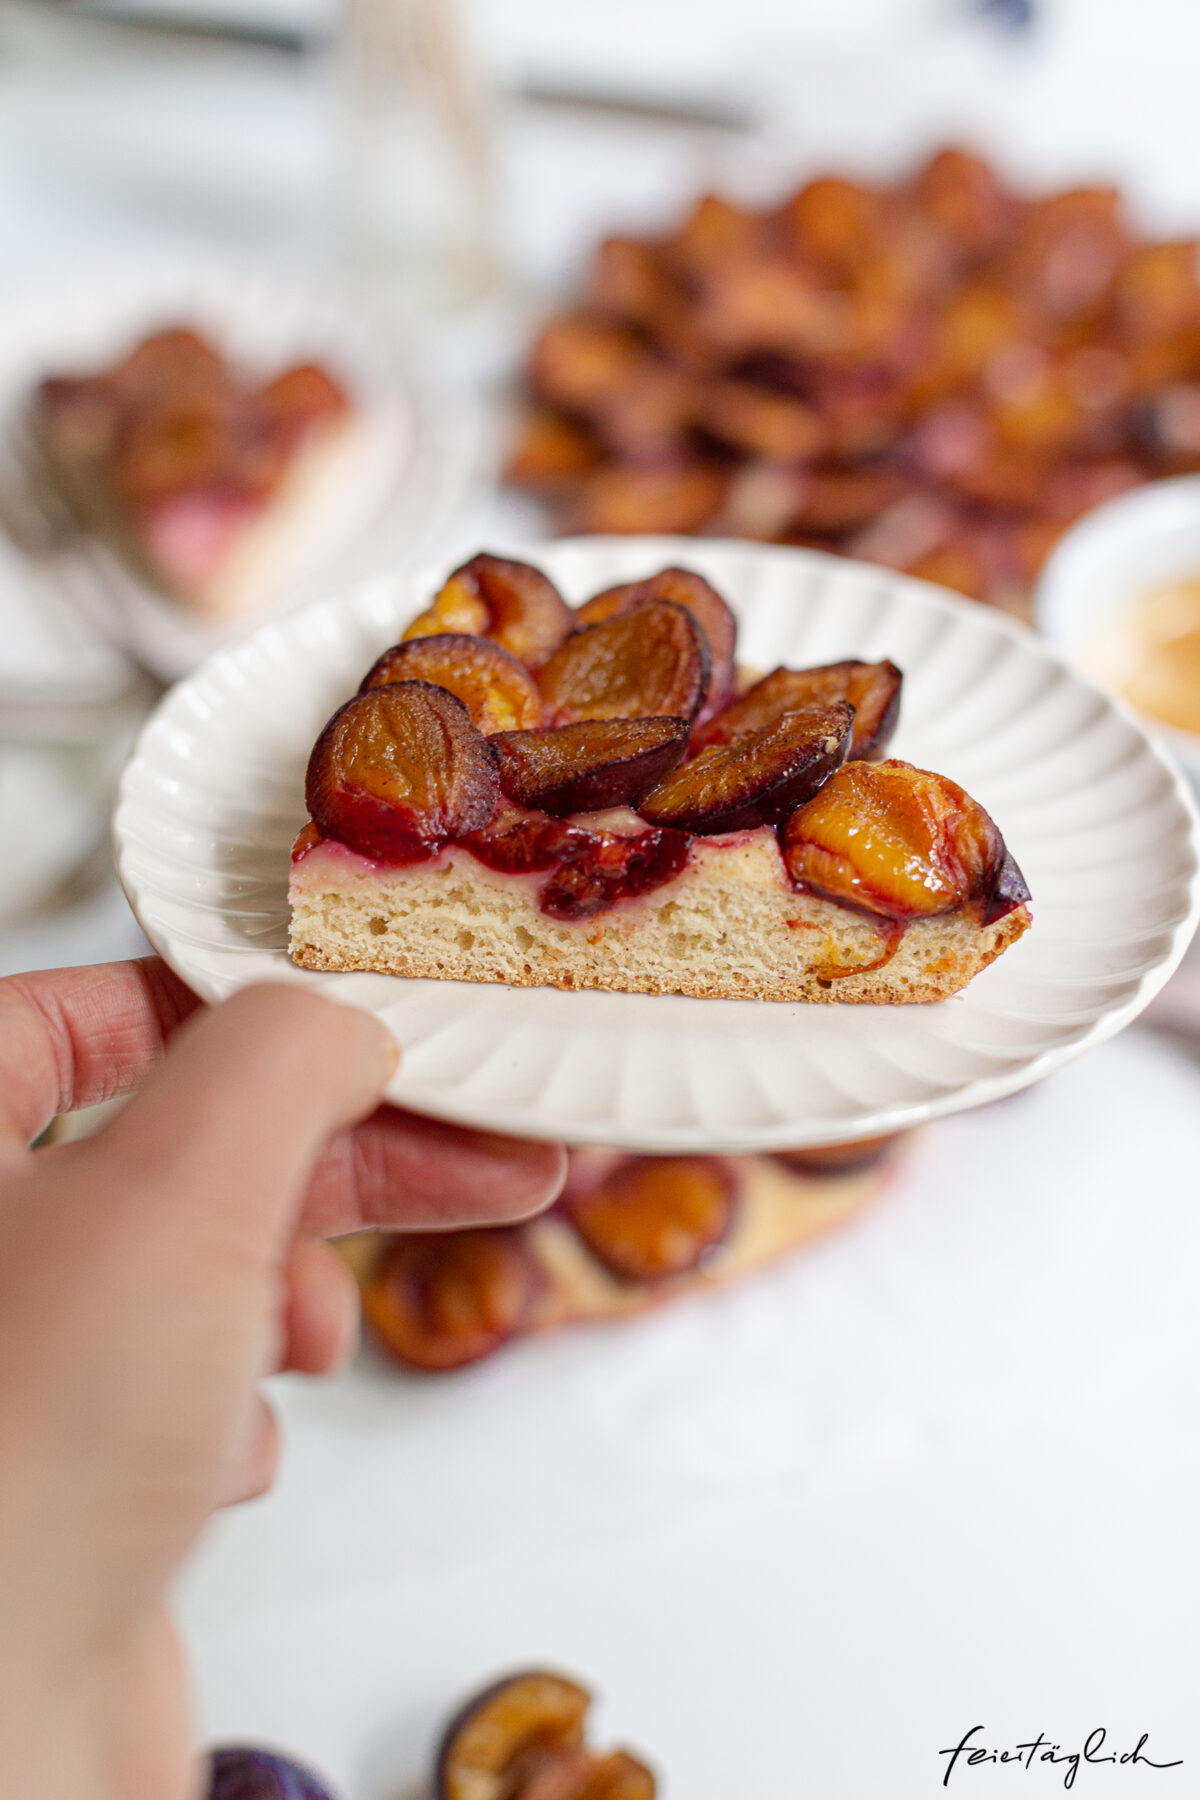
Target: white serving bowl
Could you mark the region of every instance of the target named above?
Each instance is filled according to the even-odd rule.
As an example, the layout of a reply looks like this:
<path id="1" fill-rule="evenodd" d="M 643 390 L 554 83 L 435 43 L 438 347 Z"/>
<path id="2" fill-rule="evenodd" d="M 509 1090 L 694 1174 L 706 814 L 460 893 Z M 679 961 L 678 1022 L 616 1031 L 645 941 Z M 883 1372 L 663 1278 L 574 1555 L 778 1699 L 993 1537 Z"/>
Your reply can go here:
<path id="1" fill-rule="evenodd" d="M 1145 485 L 1106 502 L 1088 514 L 1064 536 L 1044 568 L 1035 595 L 1035 619 L 1043 632 L 1083 674 L 1102 681 L 1096 649 L 1113 619 L 1146 592 L 1178 579 L 1200 578 L 1200 475 L 1188 475 Z M 1148 731 L 1166 745 L 1187 771 L 1194 788 L 1200 793 L 1200 735 L 1168 726 L 1151 715 L 1138 712 Z"/>

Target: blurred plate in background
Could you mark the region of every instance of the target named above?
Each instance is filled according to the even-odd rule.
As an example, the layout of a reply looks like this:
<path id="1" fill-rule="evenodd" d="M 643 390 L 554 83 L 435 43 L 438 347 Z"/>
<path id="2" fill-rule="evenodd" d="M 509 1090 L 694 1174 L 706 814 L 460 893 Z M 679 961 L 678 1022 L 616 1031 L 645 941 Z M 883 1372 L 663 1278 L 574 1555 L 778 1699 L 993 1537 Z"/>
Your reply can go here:
<path id="1" fill-rule="evenodd" d="M 290 360 L 319 360 L 346 386 L 362 423 L 356 451 L 305 514 L 273 590 L 263 596 L 261 612 L 283 611 L 371 573 L 428 554 L 466 494 L 477 464 L 475 403 L 463 392 L 419 378 L 403 345 L 375 316 L 345 296 L 290 271 L 208 254 L 168 256 L 150 254 L 75 270 L 10 293 L 0 308 L 0 448 L 5 521 L 27 558 L 32 606 L 39 591 L 52 590 L 62 613 L 87 622 L 86 636 L 99 634 L 166 681 L 191 670 L 213 647 L 246 627 L 246 618 L 224 628 L 200 618 L 139 579 L 107 546 L 79 535 L 37 543 L 37 499 L 19 448 L 21 415 L 35 386 L 45 375 L 89 372 L 120 357 L 142 337 L 164 326 L 188 325 L 205 334 L 236 363 L 271 374 Z M 70 667 L 74 641 L 68 628 L 62 639 L 64 666 Z"/>

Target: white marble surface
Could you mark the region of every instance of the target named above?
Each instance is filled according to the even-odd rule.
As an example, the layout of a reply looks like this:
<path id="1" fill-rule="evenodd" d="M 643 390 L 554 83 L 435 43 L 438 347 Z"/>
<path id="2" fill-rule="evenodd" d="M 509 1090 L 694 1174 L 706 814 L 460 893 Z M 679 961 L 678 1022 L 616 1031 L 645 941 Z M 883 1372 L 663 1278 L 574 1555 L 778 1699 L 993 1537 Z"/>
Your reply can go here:
<path id="1" fill-rule="evenodd" d="M 181 1595 L 207 1732 L 275 1737 L 325 1765 L 351 1800 L 400 1800 L 420 1773 L 438 1717 L 494 1669 L 528 1660 L 562 1662 L 604 1690 L 603 1730 L 645 1748 L 667 1772 L 667 1796 L 923 1800 L 941 1791 L 940 1748 L 980 1721 L 997 1747 L 1044 1731 L 1068 1746 L 1094 1725 L 1187 1761 L 1181 1771 L 1083 1771 L 1076 1793 L 1182 1795 L 1195 1789 L 1198 1572 L 1193 1514 L 1198 1477 L 1200 1067 L 1186 1049 L 1134 1030 L 1022 1100 L 948 1123 L 922 1140 L 887 1203 L 807 1258 L 729 1295 L 615 1332 L 584 1332 L 525 1347 L 453 1382 L 419 1385 L 394 1378 L 370 1356 L 330 1387 L 279 1383 L 288 1450 L 277 1495 L 219 1523 L 187 1574 Z M 320 67 L 262 56 L 89 45 L 87 57 L 43 34 L 28 55 L 0 45 L 0 275 L 59 266 L 130 240 L 254 243 L 318 262 L 329 250 L 327 101 Z M 775 139 L 809 161 L 858 141 L 878 161 L 904 132 L 966 118 L 1021 160 L 1124 174 L 1164 219 L 1200 219 L 1200 116 L 1177 7 L 1063 0 L 1039 58 L 1000 63 L 973 89 L 980 51 L 960 43 L 856 70 L 788 52 L 755 76 L 775 104 Z M 511 122 L 499 146 L 509 247 L 524 291 L 544 288 L 572 265 L 604 222 L 655 217 L 734 160 L 747 181 L 767 180 L 789 152 L 740 149 L 726 138 L 537 113 Z M 4 968 L 133 953 L 139 938 L 118 894 L 101 887 L 80 907 L 25 918 L 0 938 Z M 956 1774 L 951 1793 L 1058 1793 L 1062 1771 L 979 1768 Z M 482 492 L 447 544 L 447 556 L 527 523 L 520 508 Z M 459 367 L 494 367 L 519 332 L 519 311 L 504 330 L 446 332 L 437 351 Z"/>

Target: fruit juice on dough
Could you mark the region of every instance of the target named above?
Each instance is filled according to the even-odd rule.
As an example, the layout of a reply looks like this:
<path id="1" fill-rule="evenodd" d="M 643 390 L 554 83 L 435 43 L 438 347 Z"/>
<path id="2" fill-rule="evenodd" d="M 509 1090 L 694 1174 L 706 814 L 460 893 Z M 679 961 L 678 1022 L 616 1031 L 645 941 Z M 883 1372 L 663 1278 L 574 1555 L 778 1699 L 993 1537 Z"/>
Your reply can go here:
<path id="1" fill-rule="evenodd" d="M 1118 615 L 1096 647 L 1095 671 L 1109 685 L 1117 688 L 1134 707 L 1171 727 L 1200 735 L 1200 577 L 1176 581 L 1149 591 Z"/>

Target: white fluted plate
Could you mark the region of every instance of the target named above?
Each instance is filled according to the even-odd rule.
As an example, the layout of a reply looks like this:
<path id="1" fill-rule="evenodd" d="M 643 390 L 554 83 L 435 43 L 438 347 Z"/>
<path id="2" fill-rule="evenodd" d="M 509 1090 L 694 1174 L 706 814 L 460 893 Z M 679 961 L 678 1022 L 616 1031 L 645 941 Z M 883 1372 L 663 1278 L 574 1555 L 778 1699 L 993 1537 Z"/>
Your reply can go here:
<path id="1" fill-rule="evenodd" d="M 661 1152 L 815 1145 L 896 1130 L 1006 1095 L 1039 1079 L 1128 1024 L 1160 989 L 1185 952 L 1200 910 L 1197 813 L 1180 773 L 1135 723 L 1019 624 L 921 582 L 813 552 L 692 539 L 571 539 L 512 551 L 544 566 L 574 602 L 610 584 L 682 562 L 707 574 L 739 614 L 741 660 L 756 668 L 890 657 L 905 670 L 904 704 L 892 754 L 951 775 L 992 812 L 1032 887 L 1034 928 L 958 996 L 941 1004 L 892 1007 L 782 1004 L 584 992 L 300 971 L 287 958 L 289 844 L 305 816 L 302 776 L 316 732 L 434 589 L 445 568 L 396 575 L 271 623 L 210 661 L 168 695 L 144 731 L 125 775 L 114 824 L 120 876 L 145 932 L 180 976 L 210 1001 L 262 978 L 296 982 L 384 1017 L 405 1051 L 389 1097 L 409 1108 L 481 1128 Z"/>

